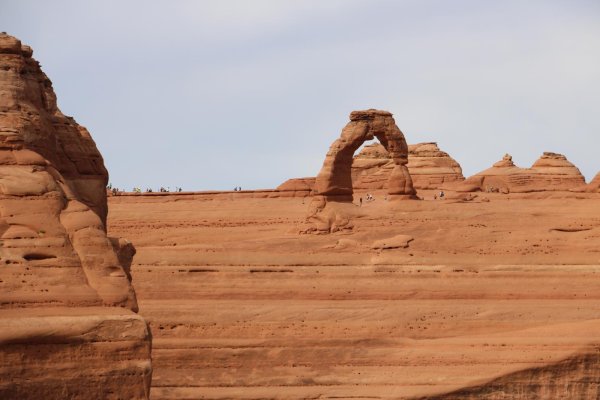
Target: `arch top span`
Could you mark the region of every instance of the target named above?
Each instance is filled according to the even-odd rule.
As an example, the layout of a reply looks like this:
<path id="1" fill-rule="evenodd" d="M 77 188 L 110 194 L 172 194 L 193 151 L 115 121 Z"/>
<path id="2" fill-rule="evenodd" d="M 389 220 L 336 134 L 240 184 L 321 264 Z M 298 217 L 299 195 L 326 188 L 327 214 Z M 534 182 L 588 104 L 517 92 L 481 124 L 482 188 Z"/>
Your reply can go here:
<path id="1" fill-rule="evenodd" d="M 396 125 L 393 115 L 389 112 L 381 110 L 371 109 L 351 112 L 350 121 L 343 129 L 339 138 L 333 142 L 328 151 L 321 170 L 317 176 L 315 185 L 316 195 L 324 196 L 328 199 L 340 201 L 352 201 L 353 190 L 352 186 L 351 169 L 354 153 L 364 142 L 377 138 L 389 153 L 395 164 L 388 182 L 388 194 L 410 197 L 416 194 L 406 165 L 408 161 L 408 147 L 403 134 Z"/>

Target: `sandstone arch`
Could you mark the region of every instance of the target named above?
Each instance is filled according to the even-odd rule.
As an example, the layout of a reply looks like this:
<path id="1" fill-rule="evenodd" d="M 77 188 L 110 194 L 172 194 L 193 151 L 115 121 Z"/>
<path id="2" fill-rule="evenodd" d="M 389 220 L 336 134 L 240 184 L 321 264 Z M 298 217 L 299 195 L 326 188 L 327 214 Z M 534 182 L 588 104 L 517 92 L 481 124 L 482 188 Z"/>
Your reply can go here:
<path id="1" fill-rule="evenodd" d="M 322 167 L 316 179 L 315 186 L 315 194 L 324 197 L 328 200 L 347 201 L 352 201 L 353 189 L 351 171 L 354 153 L 366 141 L 377 138 L 389 153 L 395 164 L 388 181 L 388 194 L 393 197 L 408 198 L 414 197 L 416 193 L 407 167 L 408 159 L 408 147 L 403 134 L 396 125 L 391 112 L 370 109 L 362 111 L 353 111 L 350 115 L 350 121 L 343 129 L 340 136 L 330 147 Z"/>

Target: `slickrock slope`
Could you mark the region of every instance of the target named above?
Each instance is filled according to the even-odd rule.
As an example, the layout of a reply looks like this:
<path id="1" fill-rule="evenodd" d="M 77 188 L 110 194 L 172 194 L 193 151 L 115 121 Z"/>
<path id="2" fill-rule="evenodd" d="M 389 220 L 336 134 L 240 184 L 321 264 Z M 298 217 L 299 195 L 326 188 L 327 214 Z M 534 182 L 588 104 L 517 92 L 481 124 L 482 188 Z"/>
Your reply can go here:
<path id="1" fill-rule="evenodd" d="M 107 202 L 105 188 L 108 177 L 102 158 L 87 130 L 59 111 L 51 83 L 32 56 L 32 50 L 13 37 L 0 33 L 0 266 L 0 398 L 148 398 L 150 375 L 150 336 L 144 320 L 136 314 L 137 301 L 126 270 L 135 251 L 128 241 L 106 237 Z"/>
<path id="2" fill-rule="evenodd" d="M 445 152 L 441 151 L 435 142 L 417 144 L 408 146 L 409 153 L 407 166 L 415 189 L 441 189 L 448 183 L 463 181 L 462 169 L 458 163 Z M 370 190 L 377 189 L 384 189 L 391 170 L 391 161 L 387 152 L 380 144 L 366 145 L 359 154 L 354 157 L 352 168 L 353 184 L 354 188 Z"/>
<path id="3" fill-rule="evenodd" d="M 152 196 L 118 196 L 109 198 L 110 234 L 132 238 L 138 251 L 131 269 L 142 314 L 153 330 L 153 399 L 297 399 L 301 398 L 466 399 L 598 398 L 599 390 L 598 342 L 600 302 L 600 195 L 593 193 L 566 193 L 555 199 L 534 194 L 478 194 L 472 201 L 432 200 L 432 192 L 425 192 L 425 201 L 385 202 L 381 196 L 354 209 L 361 211 L 353 220 L 354 230 L 327 235 L 297 235 L 297 229 L 304 220 L 307 200 L 300 198 L 250 198 L 246 193 Z"/>
<path id="4" fill-rule="evenodd" d="M 304 197 L 312 195 L 314 189 L 315 179 L 314 177 L 308 177 L 304 178 L 293 178 L 286 181 L 277 187 L 276 189 L 279 193 L 280 197 Z"/>
<path id="5" fill-rule="evenodd" d="M 577 167 L 568 161 L 564 155 L 548 152 L 544 152 L 542 156 L 535 162 L 531 168 L 520 168 L 514 164 L 510 155 L 505 155 L 503 159 L 495 164 L 490 168 L 481 172 L 454 186 L 457 191 L 486 191 L 495 190 L 507 193 L 508 192 L 521 193 L 551 191 L 566 191 L 579 189 L 585 185 L 585 179 Z"/>

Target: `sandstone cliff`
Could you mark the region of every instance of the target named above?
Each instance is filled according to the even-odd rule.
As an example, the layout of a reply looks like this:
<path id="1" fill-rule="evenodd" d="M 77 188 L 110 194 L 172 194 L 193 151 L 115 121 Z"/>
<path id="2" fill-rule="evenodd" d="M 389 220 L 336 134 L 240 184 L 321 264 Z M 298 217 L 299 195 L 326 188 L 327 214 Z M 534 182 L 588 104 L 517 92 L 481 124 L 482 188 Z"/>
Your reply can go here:
<path id="1" fill-rule="evenodd" d="M 12 36 L 0 33 L 0 264 L 0 324 L 4 326 L 0 340 L 0 398 L 104 398 L 129 393 L 128 398 L 144 398 L 148 396 L 150 373 L 150 334 L 143 319 L 135 314 L 137 303 L 127 270 L 135 249 L 127 241 L 108 238 L 106 232 L 107 202 L 105 189 L 108 177 L 102 158 L 88 131 L 59 110 L 51 82 L 32 57 L 32 50 Z M 118 392 L 123 384 L 125 392 Z"/>

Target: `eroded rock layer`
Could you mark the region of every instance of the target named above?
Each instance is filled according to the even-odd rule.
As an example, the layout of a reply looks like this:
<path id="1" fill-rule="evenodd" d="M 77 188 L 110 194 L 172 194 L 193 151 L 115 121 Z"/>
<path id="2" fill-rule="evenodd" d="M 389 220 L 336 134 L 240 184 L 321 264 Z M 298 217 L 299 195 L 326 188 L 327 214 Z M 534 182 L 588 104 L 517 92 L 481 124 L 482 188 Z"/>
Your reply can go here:
<path id="1" fill-rule="evenodd" d="M 461 167 L 449 154 L 440 150 L 436 142 L 414 144 L 408 146 L 409 153 L 407 166 L 415 189 L 442 189 L 445 184 L 464 180 Z M 387 151 L 379 144 L 373 144 L 364 147 L 362 151 L 354 157 L 352 166 L 353 186 L 357 189 L 384 189 L 391 170 L 391 160 Z"/>
<path id="2" fill-rule="evenodd" d="M 515 165 L 511 156 L 507 154 L 490 168 L 478 173 L 454 187 L 460 191 L 493 191 L 521 193 L 548 191 L 562 191 L 577 190 L 585 185 L 585 179 L 579 170 L 563 155 L 545 151 L 542 156 L 535 162 L 531 168 L 521 168 Z"/>
<path id="3" fill-rule="evenodd" d="M 303 197 L 311 195 L 313 193 L 315 182 L 315 177 L 307 177 L 305 178 L 293 178 L 286 181 L 277 187 L 276 189 L 279 193 L 280 197 Z"/>
<path id="4" fill-rule="evenodd" d="M 354 230 L 331 235 L 299 235 L 291 233 L 305 218 L 306 205 L 302 198 L 261 198 L 212 194 L 152 196 L 116 196 L 110 198 L 110 233 L 132 238 L 139 249 L 131 269 L 143 314 L 153 330 L 153 400 L 197 399 L 415 399 L 597 399 L 600 382 L 598 356 L 599 343 L 600 257 L 600 193 L 565 193 L 553 199 L 545 194 L 488 193 L 468 202 L 434 200 L 429 196 L 422 201 L 389 202 L 380 198 L 357 207 L 364 215 L 353 219 Z"/>
<path id="5" fill-rule="evenodd" d="M 152 373 L 150 357 L 150 334 L 147 324 L 141 316 L 123 308 L 98 307 L 38 308 L 0 310 L 0 399 L 148 399 Z"/>
<path id="6" fill-rule="evenodd" d="M 31 385 L 22 379 L 22 387 L 12 376 L 18 369 L 25 376 L 36 367 L 36 356 L 27 354 L 38 350 L 45 337 L 54 335 L 53 326 L 62 324 L 73 313 L 80 313 L 82 308 L 103 306 L 114 313 L 144 323 L 132 312 L 137 311 L 137 302 L 127 271 L 135 250 L 128 241 L 108 238 L 106 232 L 107 201 L 105 188 L 108 177 L 102 158 L 88 131 L 59 111 L 51 82 L 32 57 L 32 50 L 12 36 L 0 33 L 0 265 L 0 306 L 3 311 L 13 309 L 19 312 L 0 314 L 0 323 L 13 328 L 10 339 L 0 344 L 0 353 L 6 356 L 12 351 L 8 344 L 18 342 L 24 356 L 21 363 L 14 363 L 0 371 L 4 393 L 18 393 L 18 398 L 80 398 L 83 394 L 65 389 L 59 395 L 45 384 L 53 380 L 59 382 L 72 373 L 93 377 L 93 370 L 85 371 L 91 363 L 79 358 L 76 348 L 84 346 L 79 338 L 66 337 L 53 351 L 53 355 L 68 357 L 70 367 L 48 371 Z M 119 329 L 104 329 L 105 323 L 98 323 L 99 335 L 92 334 L 94 327 L 80 334 L 94 336 L 101 342 L 122 341 Z M 145 359 L 149 362 L 150 337 L 147 330 L 120 346 L 145 349 Z M 29 309 L 35 309 L 37 319 L 47 314 L 48 332 L 44 334 L 43 328 L 32 335 L 25 327 L 36 323 L 35 318 L 25 321 Z M 139 393 L 147 393 L 148 380 L 147 365 L 140 366 Z M 83 379 L 78 384 L 88 397 L 95 397 L 90 390 L 100 382 Z M 115 360 L 114 368 L 118 370 L 120 362 L 117 354 L 97 356 Z M 111 312 L 101 314 L 108 320 Z M 79 329 L 76 322 L 68 328 Z M 25 329 L 20 337 L 18 326 Z"/>
<path id="7" fill-rule="evenodd" d="M 462 169 L 459 163 L 447 153 L 440 150 L 436 142 L 408 145 L 408 161 L 407 166 L 413 185 L 414 189 L 442 189 L 449 184 L 463 181 Z M 386 190 L 391 173 L 396 165 L 385 148 L 381 143 L 375 143 L 366 146 L 357 154 L 353 157 L 351 171 L 352 187 L 356 190 Z M 293 178 L 286 181 L 277 187 L 281 197 L 300 197 L 309 196 L 314 193 L 315 177 Z"/>

